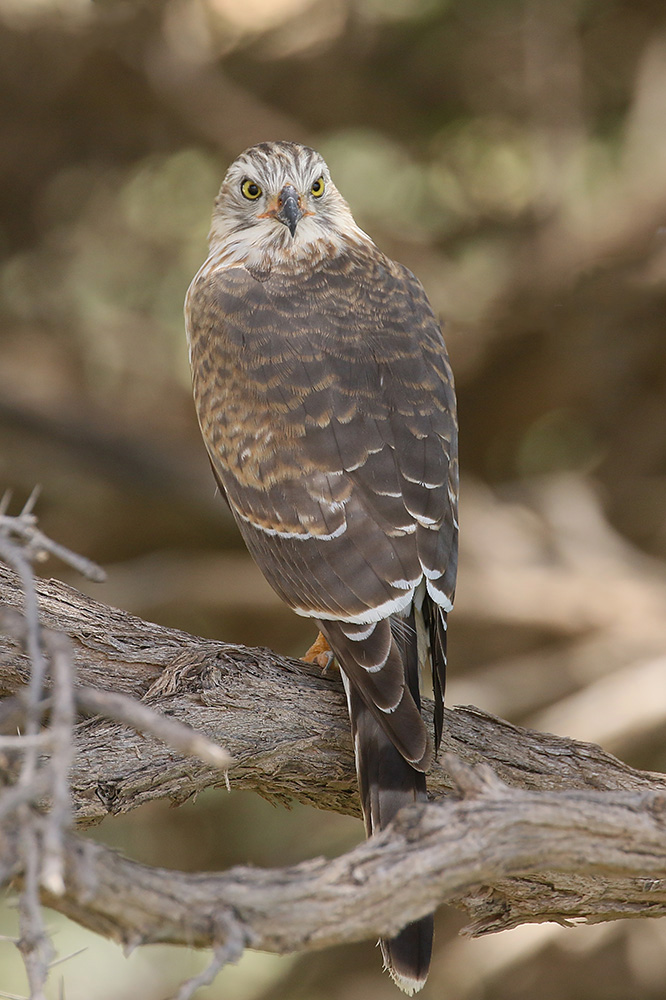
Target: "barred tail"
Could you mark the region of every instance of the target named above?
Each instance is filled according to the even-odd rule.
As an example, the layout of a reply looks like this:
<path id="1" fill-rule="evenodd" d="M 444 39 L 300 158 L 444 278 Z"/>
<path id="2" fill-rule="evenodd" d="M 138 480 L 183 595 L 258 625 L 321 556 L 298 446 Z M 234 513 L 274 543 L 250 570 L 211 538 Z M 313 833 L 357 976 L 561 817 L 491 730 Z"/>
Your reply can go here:
<path id="1" fill-rule="evenodd" d="M 381 728 L 364 702 L 344 675 L 354 743 L 356 765 L 363 815 L 368 836 L 386 827 L 402 806 L 426 799 L 425 775 L 407 763 Z M 395 938 L 380 941 L 385 967 L 397 985 L 410 996 L 422 988 L 427 978 L 432 948 L 433 918 L 429 916 L 405 927 Z"/>
<path id="2" fill-rule="evenodd" d="M 426 771 L 432 756 L 432 745 L 420 714 L 419 677 L 419 633 L 428 632 L 428 656 L 436 666 L 434 673 L 436 700 L 442 701 L 443 673 L 443 645 L 446 631 L 434 632 L 430 607 L 422 630 L 415 617 L 422 611 L 412 607 L 407 614 L 366 626 L 330 621 L 318 622 L 340 665 L 348 703 L 362 811 L 368 837 L 385 828 L 402 807 L 426 800 Z M 406 926 L 393 938 L 380 941 L 385 966 L 398 986 L 410 996 L 422 988 L 428 975 L 433 941 L 433 916 L 427 916 Z M 441 709 L 436 714 L 437 738 L 441 733 Z"/>

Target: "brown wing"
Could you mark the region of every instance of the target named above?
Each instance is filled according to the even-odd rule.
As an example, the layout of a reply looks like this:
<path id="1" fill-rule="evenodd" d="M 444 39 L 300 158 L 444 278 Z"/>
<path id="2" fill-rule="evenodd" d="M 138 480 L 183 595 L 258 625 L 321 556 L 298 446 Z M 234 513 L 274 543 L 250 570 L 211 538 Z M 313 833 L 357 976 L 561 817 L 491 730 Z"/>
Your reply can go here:
<path id="1" fill-rule="evenodd" d="M 404 673 L 387 621 L 373 633 L 372 624 L 409 608 L 420 582 L 426 581 L 429 598 L 446 611 L 452 601 L 457 557 L 457 439 L 453 382 L 441 332 L 420 284 L 409 272 L 371 248 L 332 258 L 314 270 L 291 273 L 278 269 L 259 281 L 244 267 L 200 273 L 188 295 L 187 314 L 197 411 L 212 465 L 253 557 L 278 594 L 299 613 L 323 621 L 330 643 L 371 710 L 407 759 L 426 767 L 430 752 L 420 718 L 405 687 Z"/>
<path id="2" fill-rule="evenodd" d="M 275 271 L 262 282 L 240 267 L 201 277 L 189 298 L 189 320 L 195 393 L 202 429 L 212 462 L 250 551 L 277 592 L 299 613 L 319 618 L 367 623 L 408 606 L 414 589 L 425 573 L 433 600 L 448 609 L 455 580 L 457 470 L 455 404 L 451 374 L 439 328 L 418 281 L 408 272 L 376 252 L 336 257 L 318 270 L 293 275 Z"/>

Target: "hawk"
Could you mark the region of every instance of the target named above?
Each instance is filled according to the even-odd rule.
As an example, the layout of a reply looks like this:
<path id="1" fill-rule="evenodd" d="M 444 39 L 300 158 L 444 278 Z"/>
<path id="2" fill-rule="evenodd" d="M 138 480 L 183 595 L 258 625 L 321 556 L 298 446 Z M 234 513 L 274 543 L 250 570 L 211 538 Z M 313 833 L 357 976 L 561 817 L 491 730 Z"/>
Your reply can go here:
<path id="1" fill-rule="evenodd" d="M 273 589 L 296 613 L 314 620 L 341 670 L 348 703 L 363 816 L 368 835 L 385 827 L 403 805 L 426 799 L 426 776 L 434 745 L 420 714 L 419 669 L 429 667 L 433 675 L 435 748 L 442 736 L 447 612 L 452 608 L 457 562 L 457 423 L 453 378 L 440 326 L 419 281 L 403 266 L 387 258 L 355 222 L 321 155 L 304 145 L 281 141 L 260 143 L 242 153 L 229 169 L 216 199 L 209 239 L 209 256 L 188 288 L 185 310 L 196 410 L 213 471 L 249 550 Z M 381 942 L 384 962 L 398 986 L 410 995 L 424 985 L 430 961 L 433 921 L 431 915 L 407 926 L 394 938 Z"/>

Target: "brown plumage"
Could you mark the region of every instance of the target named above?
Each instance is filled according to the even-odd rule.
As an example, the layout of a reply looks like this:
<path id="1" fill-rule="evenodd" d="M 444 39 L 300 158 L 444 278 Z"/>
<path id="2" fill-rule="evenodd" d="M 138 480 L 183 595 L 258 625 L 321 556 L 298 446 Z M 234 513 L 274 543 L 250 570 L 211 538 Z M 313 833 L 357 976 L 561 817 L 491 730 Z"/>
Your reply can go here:
<path id="1" fill-rule="evenodd" d="M 315 619 L 340 664 L 348 700 L 363 811 L 368 834 L 387 825 L 402 805 L 425 798 L 425 773 L 432 756 L 432 743 L 420 715 L 419 667 L 430 666 L 435 684 L 435 743 L 441 738 L 447 613 L 452 606 L 457 560 L 457 430 L 453 381 L 441 331 L 419 282 L 407 269 L 385 257 L 356 225 L 323 160 L 313 150 L 291 143 L 263 143 L 244 152 L 228 171 L 217 200 L 210 237 L 210 255 L 190 286 L 185 305 L 196 408 L 213 470 L 250 551 L 275 591 L 298 613 Z M 386 964 L 400 987 L 410 994 L 422 986 L 429 966 L 433 919 L 425 917 L 382 946 Z"/>

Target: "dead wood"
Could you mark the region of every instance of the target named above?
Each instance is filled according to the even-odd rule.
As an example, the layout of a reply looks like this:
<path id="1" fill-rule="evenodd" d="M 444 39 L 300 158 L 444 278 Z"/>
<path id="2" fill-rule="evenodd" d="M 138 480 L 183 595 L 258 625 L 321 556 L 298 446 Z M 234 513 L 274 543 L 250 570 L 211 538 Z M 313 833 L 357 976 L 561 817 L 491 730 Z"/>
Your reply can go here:
<path id="1" fill-rule="evenodd" d="M 447 710 L 444 749 L 429 778 L 431 794 L 441 802 L 404 811 L 388 831 L 333 861 L 318 860 L 276 871 L 236 868 L 222 874 L 186 874 L 142 866 L 69 832 L 64 835 L 64 891 L 59 896 L 42 887 L 42 900 L 98 932 L 130 944 L 164 941 L 218 948 L 219 962 L 234 957 L 246 945 L 274 951 L 314 948 L 397 931 L 398 926 L 446 902 L 465 908 L 473 919 L 469 931 L 478 934 L 530 921 L 598 920 L 666 914 L 666 781 L 662 775 L 634 770 L 597 746 L 526 730 L 470 707 Z M 190 726 L 227 749 L 234 761 L 228 775 L 233 787 L 253 789 L 272 801 L 298 800 L 345 813 L 358 812 L 348 725 L 340 677 L 263 650 L 212 642 L 143 621 L 93 601 L 57 581 L 36 582 L 42 625 L 69 638 L 78 685 L 141 699 L 145 706 Z M 159 797 L 179 803 L 203 788 L 224 782 L 220 770 L 128 725 L 93 717 L 76 726 L 77 751 L 71 769 L 71 808 L 80 827 Z M 5 697 L 5 717 L 15 720 L 30 670 L 16 627 L 16 611 L 24 603 L 17 577 L 0 566 L 0 587 L 6 622 L 16 633 L 0 635 L 0 681 Z M 20 814 L 4 809 L 0 849 L 3 881 L 22 878 Z M 44 790 L 36 785 L 32 800 L 44 809 Z M 4 750 L 10 770 L 13 751 Z"/>

